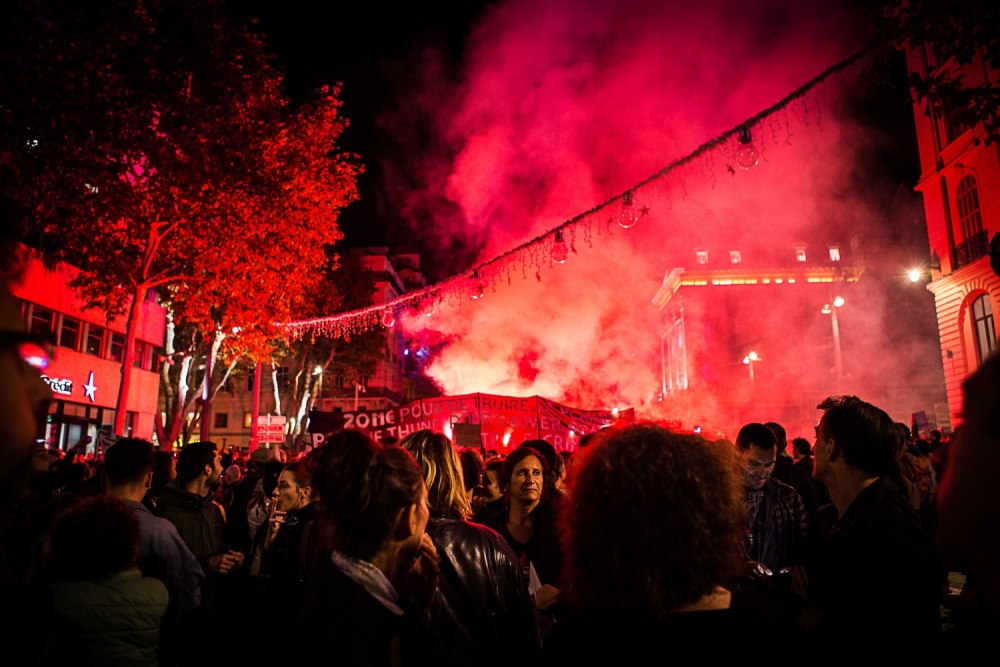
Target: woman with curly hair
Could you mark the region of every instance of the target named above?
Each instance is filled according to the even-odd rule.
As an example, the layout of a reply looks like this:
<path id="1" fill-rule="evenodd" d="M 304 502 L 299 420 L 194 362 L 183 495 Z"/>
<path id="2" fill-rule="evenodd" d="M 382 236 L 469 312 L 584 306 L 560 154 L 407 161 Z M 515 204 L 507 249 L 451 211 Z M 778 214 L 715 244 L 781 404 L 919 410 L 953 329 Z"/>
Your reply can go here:
<path id="1" fill-rule="evenodd" d="M 408 436 L 399 444 L 415 458 L 423 471 L 431 517 L 427 530 L 440 556 L 440 592 L 431 610 L 450 652 L 453 664 L 509 665 L 518 660 L 531 659 L 539 650 L 538 630 L 531 602 L 518 560 L 502 537 L 491 529 L 466 521 L 471 512 L 464 486 L 461 463 L 452 443 L 444 434 L 425 429 Z"/>
<path id="2" fill-rule="evenodd" d="M 574 611 L 550 633 L 543 651 L 558 663 L 593 661 L 597 656 L 612 655 L 621 663 L 663 654 L 686 655 L 682 651 L 741 652 L 779 630 L 754 607 L 746 605 L 725 587 L 740 571 L 742 553 L 741 536 L 745 521 L 739 468 L 732 448 L 693 436 L 676 434 L 653 424 L 643 424 L 604 433 L 580 457 L 562 516 L 568 601 Z"/>

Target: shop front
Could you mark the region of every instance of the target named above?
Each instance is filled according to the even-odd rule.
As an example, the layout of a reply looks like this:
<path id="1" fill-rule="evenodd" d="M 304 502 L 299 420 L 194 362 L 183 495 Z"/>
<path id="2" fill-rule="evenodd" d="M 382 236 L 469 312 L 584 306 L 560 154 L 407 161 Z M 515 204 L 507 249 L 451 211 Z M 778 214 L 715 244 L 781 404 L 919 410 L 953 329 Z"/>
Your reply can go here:
<path id="1" fill-rule="evenodd" d="M 42 377 L 54 392 L 46 427 L 45 440 L 48 447 L 67 451 L 72 450 L 93 452 L 102 428 L 110 434 L 113 425 L 120 382 L 121 364 L 57 346 L 53 361 Z M 125 435 L 147 438 L 151 436 L 158 386 L 158 375 L 133 367 L 132 389 L 127 404 Z"/>
<path id="2" fill-rule="evenodd" d="M 124 317 L 110 320 L 103 311 L 89 307 L 70 285 L 78 273 L 76 269 L 63 263 L 49 270 L 37 259 L 31 259 L 27 264 L 19 283 L 11 286 L 13 295 L 20 305 L 22 315 L 31 333 L 51 339 L 56 345 L 53 359 L 42 375 L 52 390 L 53 397 L 46 426 L 45 441 L 49 448 L 94 452 L 102 430 L 110 434 L 114 423 L 126 342 Z M 155 372 L 158 349 L 164 344 L 165 311 L 151 291 L 141 305 L 141 314 L 137 323 L 131 384 L 126 403 L 125 436 L 152 439 L 159 387 L 159 375 Z"/>

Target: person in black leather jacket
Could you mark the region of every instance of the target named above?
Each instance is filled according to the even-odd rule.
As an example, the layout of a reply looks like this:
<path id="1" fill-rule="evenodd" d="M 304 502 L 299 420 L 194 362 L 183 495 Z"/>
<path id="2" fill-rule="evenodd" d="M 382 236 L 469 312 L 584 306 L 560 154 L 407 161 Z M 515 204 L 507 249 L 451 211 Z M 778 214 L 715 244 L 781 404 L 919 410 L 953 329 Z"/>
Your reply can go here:
<path id="1" fill-rule="evenodd" d="M 493 530 L 464 520 L 471 512 L 464 490 L 460 463 L 452 443 L 442 434 L 425 429 L 411 434 L 400 445 L 413 455 L 423 470 L 431 516 L 427 530 L 439 554 L 441 571 L 438 593 L 431 611 L 455 664 L 473 664 L 508 665 L 515 661 L 531 661 L 539 651 L 540 639 L 532 603 L 518 560 L 502 537 Z"/>

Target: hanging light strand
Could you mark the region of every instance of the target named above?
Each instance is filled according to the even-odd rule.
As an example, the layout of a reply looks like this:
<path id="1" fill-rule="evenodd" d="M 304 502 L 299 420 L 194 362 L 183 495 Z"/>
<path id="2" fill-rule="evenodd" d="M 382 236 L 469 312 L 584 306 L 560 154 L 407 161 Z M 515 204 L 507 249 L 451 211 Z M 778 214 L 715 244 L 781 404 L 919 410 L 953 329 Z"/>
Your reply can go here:
<path id="1" fill-rule="evenodd" d="M 634 202 L 635 193 L 715 153 L 721 154 L 728 163 L 743 156 L 746 164 L 756 165 L 760 155 L 753 143 L 753 129 L 762 137 L 765 121 L 770 121 L 767 127 L 776 143 L 780 140 L 790 144 L 791 126 L 788 116 L 789 107 L 800 100 L 808 113 L 808 94 L 813 93 L 814 105 L 819 106 L 815 95 L 819 86 L 832 76 L 840 73 L 875 52 L 892 47 L 902 36 L 896 35 L 888 39 L 872 44 L 821 72 L 774 104 L 715 137 L 624 191 L 523 243 L 474 267 L 471 272 L 463 273 L 381 304 L 335 315 L 279 324 L 295 339 L 309 331 L 331 337 L 347 337 L 384 325 L 381 313 L 432 308 L 446 300 L 453 303 L 462 292 L 467 292 L 470 274 L 476 282 L 473 289 L 473 299 L 481 299 L 483 283 L 494 283 L 505 276 L 509 285 L 512 264 L 520 261 L 522 277 L 527 278 L 526 266 L 540 267 L 541 250 L 547 249 L 551 259 L 561 263 L 552 253 L 560 253 L 559 244 L 565 245 L 565 233 L 575 234 L 575 226 L 583 224 L 585 241 L 592 246 L 593 235 L 587 222 L 598 214 L 612 213 L 611 218 L 627 229 L 650 213 L 647 204 L 637 209 Z M 635 221 L 630 217 L 622 224 L 622 210 L 632 211 Z M 682 174 L 679 181 L 682 192 L 686 195 Z M 596 226 L 598 236 L 602 235 L 601 224 Z M 540 282 L 541 273 L 535 270 L 534 275 Z M 782 131 L 788 136 L 780 137 L 777 131 Z M 747 155 L 752 150 L 752 158 Z"/>

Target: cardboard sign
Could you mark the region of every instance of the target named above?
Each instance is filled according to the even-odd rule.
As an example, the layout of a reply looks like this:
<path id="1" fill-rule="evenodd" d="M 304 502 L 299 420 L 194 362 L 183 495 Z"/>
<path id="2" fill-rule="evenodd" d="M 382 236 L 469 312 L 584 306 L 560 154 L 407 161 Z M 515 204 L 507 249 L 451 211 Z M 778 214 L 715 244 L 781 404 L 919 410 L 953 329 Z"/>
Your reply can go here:
<path id="1" fill-rule="evenodd" d="M 553 444 L 556 450 L 575 450 L 580 437 L 609 425 L 616 421 L 610 412 L 582 410 L 565 406 L 540 397 L 520 398 L 477 393 L 458 396 L 430 398 L 383 410 L 336 412 L 310 411 L 309 433 L 323 435 L 345 429 L 362 430 L 375 439 L 391 436 L 401 439 L 419 429 L 433 429 L 453 437 L 457 426 L 478 423 L 482 442 L 486 449 L 508 451 L 527 440 L 543 439 Z M 322 442 L 324 438 L 314 438 L 314 443 Z"/>

